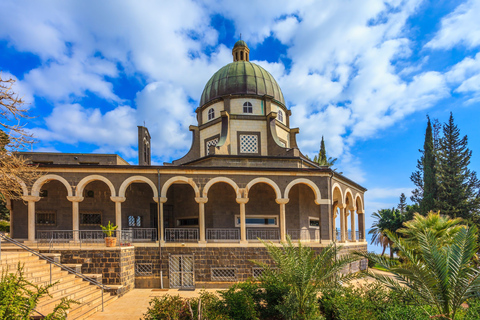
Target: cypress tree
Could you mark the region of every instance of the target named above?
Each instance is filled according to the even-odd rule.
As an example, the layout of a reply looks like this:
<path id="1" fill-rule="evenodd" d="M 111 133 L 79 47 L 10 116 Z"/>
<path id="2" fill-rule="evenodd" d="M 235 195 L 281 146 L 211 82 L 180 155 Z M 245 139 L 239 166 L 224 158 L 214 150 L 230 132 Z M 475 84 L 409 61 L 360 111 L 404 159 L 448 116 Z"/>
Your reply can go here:
<path id="1" fill-rule="evenodd" d="M 468 169 L 473 152 L 467 148 L 468 140 L 467 136 L 460 138 L 460 130 L 454 123 L 454 119 L 451 112 L 449 121 L 443 125 L 443 136 L 439 141 L 439 148 L 437 160 L 438 182 L 438 207 L 442 213 L 454 218 L 459 217 L 467 219 L 477 219 L 480 208 L 480 182 L 477 177 L 475 172 Z"/>
<path id="2" fill-rule="evenodd" d="M 427 116 L 428 121 L 425 136 L 424 148 L 423 163 L 423 198 L 420 207 L 421 214 L 425 214 L 430 211 L 435 209 L 435 204 L 437 189 L 436 177 L 435 168 L 435 154 L 433 138 L 431 122 L 429 117 Z"/>
<path id="3" fill-rule="evenodd" d="M 401 193 L 398 206 L 397 208 L 399 209 L 402 214 L 405 212 L 407 206 L 406 201 L 406 197 L 404 193 Z"/>
<path id="4" fill-rule="evenodd" d="M 322 135 L 322 137 L 319 154 L 318 161 L 319 165 L 320 164 L 326 165 L 328 163 L 327 161 L 326 150 L 324 141 L 324 137 Z"/>

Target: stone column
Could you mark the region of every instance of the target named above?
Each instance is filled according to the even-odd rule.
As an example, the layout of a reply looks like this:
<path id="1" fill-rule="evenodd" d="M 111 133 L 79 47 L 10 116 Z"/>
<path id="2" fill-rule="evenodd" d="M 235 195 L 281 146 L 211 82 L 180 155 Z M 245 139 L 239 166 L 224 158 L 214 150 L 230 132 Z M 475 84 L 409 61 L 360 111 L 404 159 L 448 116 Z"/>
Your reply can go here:
<path id="1" fill-rule="evenodd" d="M 336 242 L 337 241 L 336 226 L 337 208 L 336 206 L 333 206 L 332 219 L 332 229 L 333 231 L 332 240 Z"/>
<path id="2" fill-rule="evenodd" d="M 167 202 L 168 199 L 166 197 L 162 197 L 158 198 L 159 197 L 154 197 L 154 199 L 156 202 L 160 202 L 159 205 L 159 213 L 158 222 L 159 226 L 158 235 L 160 244 L 163 245 L 165 244 L 164 235 L 164 221 L 163 204 Z"/>
<path id="3" fill-rule="evenodd" d="M 120 196 L 114 197 L 112 196 L 110 197 L 111 201 L 115 202 L 115 223 L 117 227 L 117 230 L 121 231 L 122 229 L 122 215 L 121 204 L 127 199 L 124 197 L 118 197 Z"/>
<path id="4" fill-rule="evenodd" d="M 276 201 L 276 203 L 280 205 L 280 237 L 281 241 L 286 241 L 286 224 L 285 209 L 286 205 L 289 201 L 289 199 L 287 198 L 278 198 L 274 201 Z"/>
<path id="5" fill-rule="evenodd" d="M 363 211 L 359 211 L 358 214 L 358 222 L 359 226 L 358 226 L 360 233 L 359 241 L 364 242 L 365 242 L 366 238 L 365 229 L 365 215 Z"/>
<path id="6" fill-rule="evenodd" d="M 71 203 L 72 201 L 72 223 L 73 239 L 76 241 L 80 240 L 79 239 L 79 202 L 82 202 L 84 199 L 84 197 L 76 196 L 67 196 L 67 198 Z"/>
<path id="7" fill-rule="evenodd" d="M 248 243 L 246 237 L 246 222 L 245 205 L 249 200 L 249 198 L 236 198 L 236 202 L 240 204 L 240 243 L 242 244 L 246 244 Z"/>
<path id="8" fill-rule="evenodd" d="M 38 202 L 41 198 L 38 196 L 22 196 L 23 200 L 28 202 L 28 241 L 35 241 L 35 202 Z"/>
<path id="9" fill-rule="evenodd" d="M 351 238 L 351 242 L 356 242 L 356 234 L 355 215 L 355 209 L 351 209 L 353 210 L 350 210 L 351 220 L 351 230 L 352 234 Z"/>
<path id="10" fill-rule="evenodd" d="M 340 242 L 344 243 L 346 240 L 346 210 L 344 206 L 341 206 L 340 209 L 340 226 L 341 240 Z"/>
<path id="11" fill-rule="evenodd" d="M 206 243 L 205 230 L 205 213 L 204 204 L 208 202 L 208 198 L 204 197 L 196 197 L 195 200 L 199 205 L 199 242 L 200 244 L 204 244 Z"/>
<path id="12" fill-rule="evenodd" d="M 10 221 L 10 237 L 13 238 L 14 238 L 14 232 L 13 234 L 14 227 L 13 220 L 13 212 L 12 208 L 11 201 L 10 199 L 6 198 L 6 207 L 9 211 Z"/>

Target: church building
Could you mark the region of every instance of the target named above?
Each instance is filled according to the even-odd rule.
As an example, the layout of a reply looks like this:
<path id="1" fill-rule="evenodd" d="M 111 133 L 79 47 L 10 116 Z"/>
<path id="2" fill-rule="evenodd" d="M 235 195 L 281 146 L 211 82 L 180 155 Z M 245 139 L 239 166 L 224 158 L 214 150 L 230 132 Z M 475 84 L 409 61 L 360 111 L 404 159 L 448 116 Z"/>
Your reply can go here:
<path id="1" fill-rule="evenodd" d="M 102 250 L 104 243 L 100 225 L 116 224 L 117 250 L 131 250 L 135 273 L 134 278 L 136 287 L 159 287 L 162 281 L 165 286 L 185 288 L 211 282 L 228 282 L 244 280 L 261 272 L 250 260 L 269 261 L 261 239 L 276 242 L 285 241 L 287 236 L 319 250 L 335 241 L 346 250 L 366 250 L 364 200 L 365 188 L 328 167 L 316 164 L 302 154 L 297 144 L 298 128 L 290 128 L 291 111 L 287 108 L 281 89 L 272 75 L 259 65 L 250 62 L 250 51 L 246 43 L 240 39 L 234 46 L 232 53 L 233 61 L 217 71 L 205 85 L 196 114 L 198 124 L 190 126 L 192 145 L 187 154 L 181 158 L 160 166 L 151 164 L 151 140 L 158 139 L 142 126 L 138 126 L 138 165 L 131 165 L 116 154 L 22 153 L 45 174 L 31 186 L 23 183 L 23 201 L 10 201 L 12 237 L 41 250 L 69 252 L 63 258 L 82 256 L 82 250 Z M 85 272 L 102 268 L 85 258 Z M 365 267 L 357 263 L 351 270 Z M 102 271 L 107 279 L 112 272 Z"/>

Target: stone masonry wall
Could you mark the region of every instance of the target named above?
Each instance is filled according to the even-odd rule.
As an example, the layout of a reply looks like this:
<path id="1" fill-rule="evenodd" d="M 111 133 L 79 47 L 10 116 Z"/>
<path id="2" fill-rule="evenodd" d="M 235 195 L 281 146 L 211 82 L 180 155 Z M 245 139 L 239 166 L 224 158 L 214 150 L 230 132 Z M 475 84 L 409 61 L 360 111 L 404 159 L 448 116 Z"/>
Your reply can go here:
<path id="1" fill-rule="evenodd" d="M 50 253 L 57 253 L 61 254 L 61 264 L 82 264 L 81 270 L 83 274 L 102 274 L 103 284 L 108 285 L 124 285 L 123 293 L 134 288 L 135 276 L 135 272 L 134 268 L 135 262 L 135 247 L 122 247 L 124 248 L 102 249 L 97 249 L 91 250 L 87 249 L 75 250 L 50 250 Z M 46 253 L 47 251 L 40 250 L 41 253 Z"/>

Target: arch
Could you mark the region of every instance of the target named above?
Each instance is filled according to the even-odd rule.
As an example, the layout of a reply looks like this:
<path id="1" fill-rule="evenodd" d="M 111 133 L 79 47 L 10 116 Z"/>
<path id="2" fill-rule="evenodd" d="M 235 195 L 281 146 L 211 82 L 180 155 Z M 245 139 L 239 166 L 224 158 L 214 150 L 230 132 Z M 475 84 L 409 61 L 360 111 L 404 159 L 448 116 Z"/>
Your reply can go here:
<path id="1" fill-rule="evenodd" d="M 290 182 L 285 189 L 284 198 L 288 198 L 289 193 L 291 188 L 295 185 L 301 183 L 299 184 L 304 184 L 310 187 L 314 193 L 315 197 L 315 202 L 318 206 L 319 205 L 321 201 L 321 194 L 319 189 L 316 184 L 314 184 L 311 180 L 303 178 L 299 178 Z"/>
<path id="2" fill-rule="evenodd" d="M 344 204 L 344 199 L 342 190 L 339 184 L 338 183 L 334 183 L 332 187 L 332 202 L 338 201 L 339 206 Z"/>
<path id="3" fill-rule="evenodd" d="M 277 184 L 275 182 L 268 178 L 259 177 L 252 180 L 248 183 L 245 189 L 245 197 L 248 198 L 248 193 L 250 189 L 254 185 L 258 183 L 264 183 L 270 186 L 274 189 L 276 196 L 277 200 L 278 199 L 282 198 L 281 193 L 281 191 Z"/>
<path id="4" fill-rule="evenodd" d="M 162 185 L 161 193 L 161 197 L 166 198 L 167 196 L 167 191 L 170 186 L 176 182 L 184 182 L 190 185 L 191 185 L 194 190 L 195 194 L 196 197 L 200 197 L 200 192 L 198 187 L 193 180 L 182 176 L 176 176 L 167 180 L 163 186 Z"/>
<path id="5" fill-rule="evenodd" d="M 157 197 L 158 196 L 158 192 L 157 188 L 153 182 L 149 179 L 143 176 L 134 176 L 127 178 L 121 185 L 119 191 L 119 197 L 125 197 L 126 190 L 128 186 L 132 183 L 147 183 L 152 189 L 153 193 L 153 197 Z"/>
<path id="6" fill-rule="evenodd" d="M 230 185 L 234 188 L 237 198 L 241 198 L 242 197 L 241 192 L 238 186 L 232 179 L 225 177 L 217 177 L 208 181 L 206 185 L 204 186 L 203 191 L 203 197 L 208 197 L 208 191 L 210 187 L 214 184 L 218 182 L 222 182 L 226 183 Z"/>
<path id="7" fill-rule="evenodd" d="M 115 189 L 111 181 L 108 179 L 102 176 L 98 175 L 90 175 L 88 176 L 83 178 L 78 184 L 76 190 L 76 196 L 82 196 L 85 186 L 89 183 L 96 180 L 105 182 L 106 183 L 110 190 L 112 198 L 113 197 L 117 196 L 116 195 Z"/>
<path id="8" fill-rule="evenodd" d="M 359 213 L 364 213 L 364 209 L 362 197 L 357 193 L 355 197 L 356 212 Z"/>
<path id="9" fill-rule="evenodd" d="M 71 186 L 66 179 L 58 175 L 52 174 L 48 174 L 41 177 L 34 183 L 32 187 L 31 194 L 34 196 L 38 196 L 42 186 L 47 182 L 49 181 L 56 180 L 64 184 L 67 190 L 67 196 L 72 196 L 72 188 Z"/>
<path id="10" fill-rule="evenodd" d="M 343 202 L 346 204 L 348 199 L 349 206 L 349 209 L 353 209 L 355 208 L 355 204 L 353 194 L 350 188 L 347 188 L 345 191 L 345 197 Z"/>
<path id="11" fill-rule="evenodd" d="M 29 195 L 27 186 L 26 186 L 25 182 L 18 177 L 16 176 L 6 174 L 5 176 L 6 176 L 14 180 L 16 180 L 21 187 L 22 188 L 23 196 L 27 196 Z"/>

